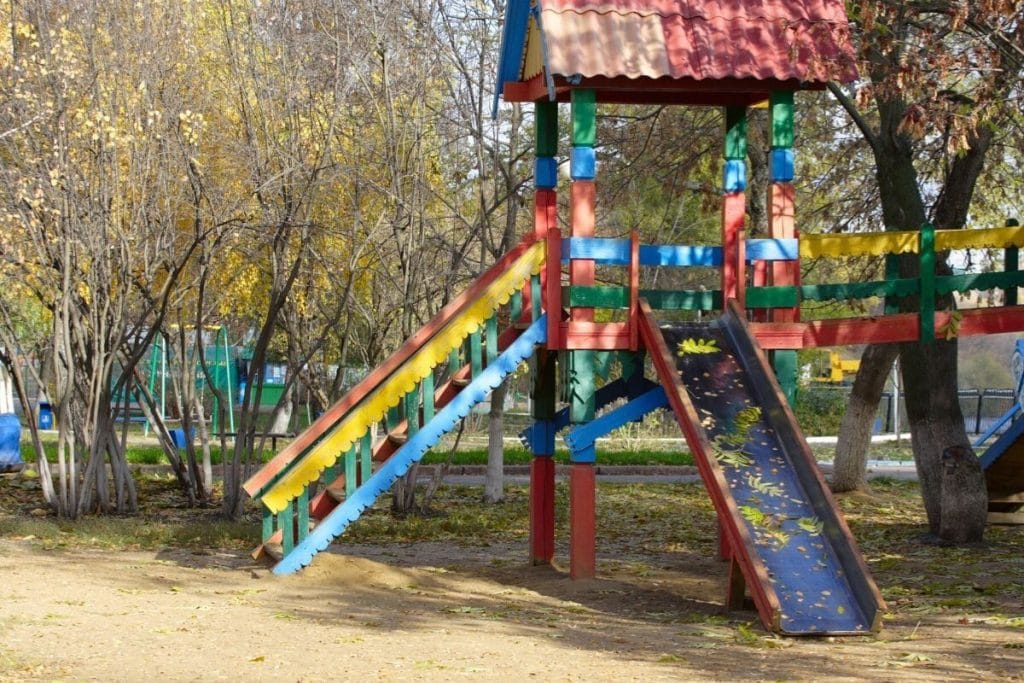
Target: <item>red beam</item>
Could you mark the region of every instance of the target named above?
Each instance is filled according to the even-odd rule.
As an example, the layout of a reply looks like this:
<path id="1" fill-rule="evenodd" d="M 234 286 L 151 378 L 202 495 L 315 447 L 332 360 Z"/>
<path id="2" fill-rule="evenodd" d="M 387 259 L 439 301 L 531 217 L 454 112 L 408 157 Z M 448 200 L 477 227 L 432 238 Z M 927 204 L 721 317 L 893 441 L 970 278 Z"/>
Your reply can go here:
<path id="1" fill-rule="evenodd" d="M 569 321 L 560 323 L 560 337 L 564 342 L 564 348 L 568 350 L 606 350 L 629 349 L 631 336 L 629 323 L 596 323 L 584 321 Z"/>
<path id="2" fill-rule="evenodd" d="M 514 81 L 506 81 L 503 85 L 503 99 L 507 102 L 533 102 L 547 96 L 547 89 L 543 74 L 524 82 Z"/>
<path id="3" fill-rule="evenodd" d="M 1024 306 L 1006 307 L 959 310 L 961 317 L 957 336 L 970 336 L 986 334 L 993 334 L 1024 331 Z M 950 314 L 943 312 L 936 312 L 936 337 L 941 339 L 949 320 Z"/>

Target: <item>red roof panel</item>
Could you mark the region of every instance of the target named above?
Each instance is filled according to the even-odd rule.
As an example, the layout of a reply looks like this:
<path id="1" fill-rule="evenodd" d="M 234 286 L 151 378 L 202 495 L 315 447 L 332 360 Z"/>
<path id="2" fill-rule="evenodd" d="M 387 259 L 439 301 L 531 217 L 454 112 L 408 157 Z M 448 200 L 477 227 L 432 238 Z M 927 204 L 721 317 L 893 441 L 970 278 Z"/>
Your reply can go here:
<path id="1" fill-rule="evenodd" d="M 853 52 L 849 40 L 849 25 L 841 0 L 628 0 L 541 0 L 543 29 L 551 74 L 615 77 L 690 78 L 697 80 L 746 79 L 812 82 L 856 80 Z"/>

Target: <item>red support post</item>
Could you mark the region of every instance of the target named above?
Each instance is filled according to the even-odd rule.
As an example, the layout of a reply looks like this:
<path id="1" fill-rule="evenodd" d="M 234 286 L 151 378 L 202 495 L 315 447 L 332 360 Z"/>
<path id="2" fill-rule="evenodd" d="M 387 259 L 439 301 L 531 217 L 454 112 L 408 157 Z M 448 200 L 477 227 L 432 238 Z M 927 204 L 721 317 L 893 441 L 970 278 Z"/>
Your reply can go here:
<path id="1" fill-rule="evenodd" d="M 596 219 L 595 215 L 596 195 L 596 187 L 594 181 L 578 180 L 571 184 L 570 198 L 571 210 L 570 217 L 572 237 L 592 237 L 595 233 Z M 595 263 L 591 260 L 572 259 L 570 263 L 570 285 L 593 285 L 595 281 Z M 575 308 L 571 310 L 572 320 L 593 322 L 594 317 L 594 308 Z"/>
<path id="2" fill-rule="evenodd" d="M 727 193 L 723 198 L 722 243 L 723 255 L 721 272 L 723 307 L 731 299 L 736 299 L 738 294 L 738 279 L 736 256 L 738 252 L 738 243 L 744 223 L 746 208 L 744 192 Z"/>
<path id="3" fill-rule="evenodd" d="M 596 482 L 594 465 L 590 463 L 572 463 L 570 467 L 570 530 L 570 579 L 577 580 L 594 578 L 596 574 Z"/>
<path id="4" fill-rule="evenodd" d="M 741 224 L 736 242 L 736 299 L 741 309 L 745 310 L 746 273 L 745 240 L 745 231 Z"/>
<path id="5" fill-rule="evenodd" d="M 795 193 L 793 184 L 777 182 L 770 185 L 769 214 L 769 233 L 773 239 L 794 239 L 798 237 L 795 228 Z M 799 260 L 772 263 L 770 284 L 777 286 L 797 286 L 799 282 Z M 773 322 L 797 322 L 799 318 L 799 306 L 792 309 L 775 311 L 772 317 Z"/>
<path id="6" fill-rule="evenodd" d="M 548 316 L 547 321 L 547 340 L 546 345 L 549 350 L 556 350 L 564 348 L 564 341 L 561 334 L 562 305 L 561 296 L 561 249 L 562 241 L 558 227 L 551 227 L 545 235 L 547 242 L 546 248 L 547 252 L 544 270 L 542 274 L 544 305 Z"/>
<path id="7" fill-rule="evenodd" d="M 555 463 L 553 457 L 532 457 L 530 469 L 530 501 L 529 499 L 531 561 L 533 565 L 551 564 L 554 557 L 555 529 Z"/>
<path id="8" fill-rule="evenodd" d="M 765 287 L 768 283 L 768 262 L 761 260 L 757 260 L 752 263 L 753 271 L 752 275 L 754 287 Z M 754 312 L 754 321 L 759 322 L 764 322 L 767 320 L 766 309 L 756 309 Z"/>

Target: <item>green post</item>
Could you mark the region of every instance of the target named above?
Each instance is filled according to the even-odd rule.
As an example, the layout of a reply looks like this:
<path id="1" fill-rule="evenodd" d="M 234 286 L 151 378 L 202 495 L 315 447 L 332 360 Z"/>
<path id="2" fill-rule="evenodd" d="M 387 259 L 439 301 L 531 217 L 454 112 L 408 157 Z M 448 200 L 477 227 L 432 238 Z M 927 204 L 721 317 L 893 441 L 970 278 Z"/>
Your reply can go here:
<path id="1" fill-rule="evenodd" d="M 289 554 L 294 548 L 294 526 L 293 507 L 294 501 L 288 501 L 284 508 L 277 514 L 277 521 L 278 527 L 282 532 L 282 550 L 285 555 Z"/>
<path id="2" fill-rule="evenodd" d="M 1017 272 L 1019 269 L 1019 248 L 1015 246 L 1005 248 L 1004 261 L 1004 270 L 1007 272 Z M 1005 305 L 1017 305 L 1018 301 L 1018 289 L 1016 285 L 1006 288 L 1004 297 L 1005 299 Z M 1005 227 L 1019 227 L 1019 221 L 1014 218 L 1008 218 L 1005 223 Z"/>
<path id="3" fill-rule="evenodd" d="M 726 114 L 726 130 L 724 155 L 727 160 L 745 160 L 747 155 L 747 111 L 745 106 L 730 106 L 725 108 Z"/>
<path id="4" fill-rule="evenodd" d="M 791 407 L 795 407 L 797 388 L 797 352 L 794 350 L 775 350 L 772 359 L 775 372 L 781 388 L 787 400 Z"/>
<path id="5" fill-rule="evenodd" d="M 935 258 L 935 229 L 933 225 L 925 223 L 920 230 L 920 249 L 919 253 L 920 265 L 920 302 L 919 306 L 920 326 L 920 341 L 928 343 L 934 341 L 935 308 Z"/>
<path id="6" fill-rule="evenodd" d="M 262 539 L 264 542 L 268 540 L 274 531 L 274 515 L 266 505 L 261 505 L 262 517 Z"/>
<path id="7" fill-rule="evenodd" d="M 772 131 L 771 148 L 792 148 L 794 144 L 794 91 L 773 91 L 770 96 L 770 115 Z"/>

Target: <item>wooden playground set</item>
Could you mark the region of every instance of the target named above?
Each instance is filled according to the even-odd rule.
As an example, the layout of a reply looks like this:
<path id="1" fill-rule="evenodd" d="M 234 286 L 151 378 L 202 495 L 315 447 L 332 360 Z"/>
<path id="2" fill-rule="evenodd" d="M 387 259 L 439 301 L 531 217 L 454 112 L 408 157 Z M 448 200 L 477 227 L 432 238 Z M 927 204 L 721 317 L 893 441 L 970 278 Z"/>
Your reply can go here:
<path id="1" fill-rule="evenodd" d="M 533 455 L 530 480 L 530 561 L 550 565 L 555 555 L 555 442 L 560 431 L 569 450 L 569 575 L 577 580 L 596 574 L 595 480 L 596 438 L 657 409 L 671 409 L 687 441 L 719 518 L 721 557 L 729 561 L 726 604 L 737 608 L 749 594 L 766 629 L 787 634 L 853 634 L 877 631 L 884 604 L 789 407 L 795 390 L 797 349 L 883 342 L 931 341 L 954 333 L 962 336 L 1024 330 L 1024 309 L 1015 298 L 1024 277 L 1017 264 L 1024 231 L 1019 228 L 939 230 L 926 226 L 868 234 L 797 235 L 794 209 L 794 91 L 856 78 L 842 2 L 779 4 L 805 15 L 767 18 L 715 2 L 717 16 L 704 13 L 700 3 L 618 0 L 612 13 L 575 0 L 510 1 L 506 17 L 497 91 L 507 101 L 533 103 L 535 126 L 535 230 L 250 479 L 244 488 L 263 505 L 263 543 L 256 553 L 276 557 L 275 573 L 294 573 L 309 563 L 518 366 L 530 363 L 533 423 L 521 436 Z M 635 232 L 626 239 L 597 236 L 595 151 L 598 103 L 648 103 L 725 107 L 721 244 L 712 245 L 642 244 Z M 763 239 L 744 235 L 748 107 L 766 102 L 770 113 L 770 234 Z M 842 259 L 868 255 L 886 257 L 886 277 L 880 281 L 806 285 L 800 283 L 801 265 L 812 259 Z M 915 297 L 919 310 L 845 319 L 813 320 L 800 317 L 803 302 L 859 299 Z M 938 252 L 975 248 L 1005 249 L 1004 272 L 936 276 Z M 568 237 L 559 230 L 557 191 L 559 102 L 571 104 Z M 654 268 L 716 268 L 720 285 L 711 291 L 655 289 L 644 284 Z M 1021 499 L 1024 449 L 1006 448 L 992 459 L 1008 474 L 991 486 L 1008 506 Z M 972 289 L 1002 289 L 1005 306 L 957 312 L 935 310 L 937 297 Z M 921 276 L 900 278 L 897 260 L 916 256 Z M 384 421 L 385 434 L 373 442 L 374 426 Z"/>

